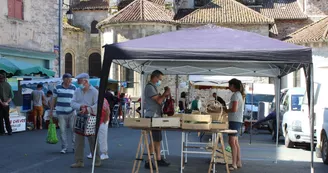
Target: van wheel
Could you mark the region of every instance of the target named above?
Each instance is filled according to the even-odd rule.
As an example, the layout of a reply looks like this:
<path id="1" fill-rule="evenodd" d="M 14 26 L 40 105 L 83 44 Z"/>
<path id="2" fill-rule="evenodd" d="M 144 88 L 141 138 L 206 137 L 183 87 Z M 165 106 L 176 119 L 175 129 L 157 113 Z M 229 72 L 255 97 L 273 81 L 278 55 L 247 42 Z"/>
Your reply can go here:
<path id="1" fill-rule="evenodd" d="M 288 131 L 286 131 L 285 138 L 285 146 L 288 148 L 293 148 L 295 144 L 293 143 L 295 142 L 290 141 L 289 137 L 288 136 Z"/>
<path id="2" fill-rule="evenodd" d="M 325 134 L 323 134 L 322 139 L 322 144 L 321 149 L 322 159 L 325 164 L 328 164 L 328 142 L 327 135 Z"/>

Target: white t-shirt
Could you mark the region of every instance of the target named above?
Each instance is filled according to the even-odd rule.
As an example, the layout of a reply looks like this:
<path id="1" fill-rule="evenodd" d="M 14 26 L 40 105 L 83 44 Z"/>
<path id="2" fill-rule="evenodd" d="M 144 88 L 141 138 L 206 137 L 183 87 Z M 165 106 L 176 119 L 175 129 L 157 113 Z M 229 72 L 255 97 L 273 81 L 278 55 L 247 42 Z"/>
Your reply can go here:
<path id="1" fill-rule="evenodd" d="M 233 102 L 236 101 L 238 102 L 238 107 L 237 112 L 232 113 L 228 113 L 228 119 L 230 123 L 230 121 L 233 122 L 243 122 L 243 118 L 244 102 L 241 94 L 238 90 L 238 92 L 236 92 L 232 95 L 229 107 L 231 109 L 233 105 Z"/>

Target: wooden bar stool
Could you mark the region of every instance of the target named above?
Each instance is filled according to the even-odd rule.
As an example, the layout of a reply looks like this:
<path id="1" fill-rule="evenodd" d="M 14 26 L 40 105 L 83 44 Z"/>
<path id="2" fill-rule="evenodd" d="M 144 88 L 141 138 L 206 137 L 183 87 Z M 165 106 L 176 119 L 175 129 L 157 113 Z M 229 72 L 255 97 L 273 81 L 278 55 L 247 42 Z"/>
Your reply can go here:
<path id="1" fill-rule="evenodd" d="M 132 172 L 133 173 L 138 173 L 141 165 L 142 161 L 144 161 L 143 156 L 146 155 L 147 155 L 147 159 L 149 160 L 150 168 L 150 173 L 153 173 L 152 156 L 152 154 L 154 159 L 155 165 L 156 170 L 155 168 L 156 173 L 158 173 L 158 166 L 156 158 L 156 152 L 154 152 L 150 151 L 148 139 L 149 136 L 150 138 L 150 144 L 154 151 L 154 145 L 153 138 L 151 130 L 142 130 L 141 133 L 140 139 L 137 150 L 136 156 L 133 167 Z M 144 154 L 144 150 L 146 146 L 147 154 Z"/>

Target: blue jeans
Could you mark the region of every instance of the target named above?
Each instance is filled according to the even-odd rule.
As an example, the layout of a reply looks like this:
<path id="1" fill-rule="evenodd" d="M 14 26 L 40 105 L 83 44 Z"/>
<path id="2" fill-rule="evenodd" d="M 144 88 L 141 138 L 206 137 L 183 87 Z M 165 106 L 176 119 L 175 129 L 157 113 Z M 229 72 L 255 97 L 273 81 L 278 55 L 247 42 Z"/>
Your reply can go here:
<path id="1" fill-rule="evenodd" d="M 74 131 L 75 119 L 75 112 L 73 112 L 69 114 L 64 115 L 66 114 L 56 115 L 58 116 L 58 120 L 60 129 L 60 138 L 62 145 L 62 149 L 68 149 L 68 133 L 69 131 L 72 142 L 72 147 L 74 150 L 75 146 L 75 135 Z"/>

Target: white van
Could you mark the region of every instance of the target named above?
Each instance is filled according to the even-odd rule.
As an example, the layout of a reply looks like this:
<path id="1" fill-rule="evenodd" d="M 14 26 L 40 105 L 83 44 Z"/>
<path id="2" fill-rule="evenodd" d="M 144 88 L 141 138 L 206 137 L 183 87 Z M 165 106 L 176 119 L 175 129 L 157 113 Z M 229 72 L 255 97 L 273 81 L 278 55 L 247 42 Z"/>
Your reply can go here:
<path id="1" fill-rule="evenodd" d="M 281 114 L 279 115 L 283 115 L 282 120 L 281 128 L 282 130 L 282 134 L 285 138 L 285 146 L 288 148 L 295 147 L 293 146 L 297 143 L 310 143 L 311 141 L 308 115 L 303 113 L 302 110 L 302 106 L 304 95 L 305 97 L 306 89 L 304 88 L 292 88 L 287 90 L 286 94 L 283 95 L 282 98 L 280 105 Z"/>

